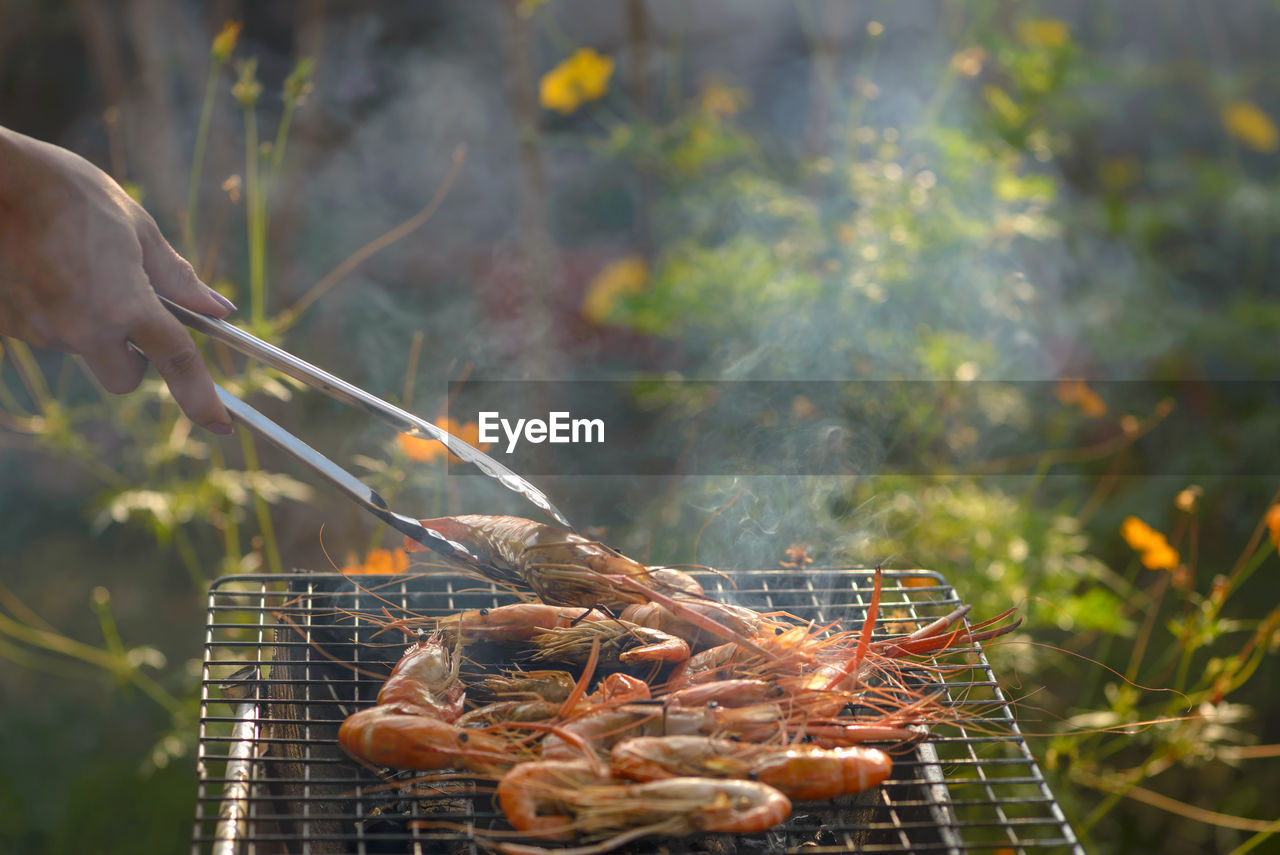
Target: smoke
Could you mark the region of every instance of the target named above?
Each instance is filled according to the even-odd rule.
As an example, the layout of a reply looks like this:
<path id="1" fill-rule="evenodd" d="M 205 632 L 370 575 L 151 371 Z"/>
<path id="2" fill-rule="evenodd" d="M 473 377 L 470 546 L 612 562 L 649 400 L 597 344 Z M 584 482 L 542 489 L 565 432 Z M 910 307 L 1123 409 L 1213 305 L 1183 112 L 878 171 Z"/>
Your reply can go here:
<path id="1" fill-rule="evenodd" d="M 1140 376 L 1149 355 L 1169 351 L 1182 336 L 1173 309 L 1190 290 L 1173 279 L 1174 300 L 1132 312 L 1154 275 L 1122 242 L 1100 231 L 1075 234 L 1061 212 L 1093 216 L 1097 188 L 1073 172 L 1125 147 L 1158 146 L 1124 127 L 1098 142 L 1103 154 L 1074 150 L 1054 126 L 993 130 L 988 90 L 1014 87 L 1006 72 L 991 73 L 999 52 L 1023 48 L 973 42 L 977 24 L 961 15 L 939 20 L 936 3 L 647 2 L 644 38 L 630 31 L 620 6 L 552 1 L 526 26 L 535 79 L 576 46 L 590 46 L 618 61 L 607 99 L 567 117 L 539 110 L 536 133 L 512 111 L 516 66 L 499 4 L 339 6 L 323 15 L 282 7 L 250 10 L 241 54 L 258 56 L 266 93 L 258 116 L 268 138 L 278 117 L 280 85 L 300 50 L 319 49 L 314 93 L 298 114 L 276 200 L 272 271 L 279 302 L 295 299 L 356 248 L 414 215 L 445 180 L 455 147 L 466 146 L 466 166 L 433 220 L 364 264 L 305 315 L 289 346 L 381 395 L 399 396 L 414 334 L 422 335 L 422 360 L 410 385 L 417 410 L 436 416 L 454 379 L 625 380 L 640 373 L 712 381 L 1046 380 L 1104 365 L 1115 379 Z M 753 429 L 748 408 L 694 424 L 677 414 L 633 442 L 673 450 L 696 477 L 546 475 L 547 489 L 584 524 L 634 525 L 648 540 L 673 527 L 680 547 L 736 492 L 739 500 L 707 527 L 699 547 L 728 562 L 759 563 L 810 530 L 850 555 L 879 524 L 877 512 L 851 500 L 852 489 L 907 442 L 893 419 L 853 421 L 846 409 L 831 405 L 783 432 Z M 697 97 L 714 82 L 746 92 L 750 101 L 725 123 L 750 142 L 746 155 L 684 175 L 668 167 L 636 167 L 617 140 L 647 109 L 657 127 L 697 110 Z M 576 311 L 582 294 L 603 263 L 627 253 L 648 254 L 669 313 L 663 335 L 624 325 L 591 329 Z M 1110 44 L 1090 32 L 1088 8 L 1068 9 L 1070 33 L 1137 61 L 1169 48 L 1144 33 L 1136 6 L 1113 12 L 1118 34 Z M 205 189 L 239 168 L 236 113 L 223 88 Z M 169 87 L 181 151 L 188 151 L 202 91 L 193 59 L 182 57 L 182 84 Z M 480 479 L 453 474 L 451 489 L 461 511 L 529 511 Z M 317 443 L 341 459 L 377 448 L 377 430 L 327 418 Z M 548 261 L 531 256 L 527 195 L 540 180 L 536 206 L 554 254 Z M 207 43 L 197 3 L 172 16 L 184 44 Z M 1024 134 L 1022 161 L 971 145 L 976 132 L 987 139 Z M 1223 38 L 1251 45 L 1247 17 L 1222 13 Z M 1227 209 L 1245 221 L 1265 203 L 1244 193 Z M 243 257 L 227 252 L 215 272 L 241 282 Z M 948 61 L 966 50 L 977 83 Z M 537 180 L 521 145 L 537 139 Z M 130 106 L 157 88 L 136 80 Z M 641 161 L 672 156 L 653 140 Z M 1100 91 L 1099 109 L 1129 108 Z M 149 177 L 181 189 L 186 175 Z M 634 79 L 642 81 L 647 104 L 631 98 Z M 978 456 L 988 439 L 982 431 L 967 452 Z M 241 228 L 233 208 L 226 229 Z"/>

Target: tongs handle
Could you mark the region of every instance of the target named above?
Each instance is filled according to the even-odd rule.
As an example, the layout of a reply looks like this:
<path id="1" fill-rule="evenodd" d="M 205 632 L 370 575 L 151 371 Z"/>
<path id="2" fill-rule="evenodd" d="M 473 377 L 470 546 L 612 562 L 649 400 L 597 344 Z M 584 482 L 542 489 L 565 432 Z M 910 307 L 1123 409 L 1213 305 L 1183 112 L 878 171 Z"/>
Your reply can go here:
<path id="1" fill-rule="evenodd" d="M 402 433 L 438 440 L 459 459 L 474 465 L 484 474 L 495 479 L 506 488 L 523 496 L 568 529 L 573 528 L 566 518 L 540 490 L 496 460 L 434 424 L 399 408 L 289 353 L 222 320 L 193 311 L 160 296 L 162 304 L 183 323 L 334 398 L 369 412 Z M 330 464 L 334 464 L 304 445 L 312 454 Z M 219 390 L 225 406 L 229 393 Z M 289 435 L 276 425 L 276 430 Z"/>

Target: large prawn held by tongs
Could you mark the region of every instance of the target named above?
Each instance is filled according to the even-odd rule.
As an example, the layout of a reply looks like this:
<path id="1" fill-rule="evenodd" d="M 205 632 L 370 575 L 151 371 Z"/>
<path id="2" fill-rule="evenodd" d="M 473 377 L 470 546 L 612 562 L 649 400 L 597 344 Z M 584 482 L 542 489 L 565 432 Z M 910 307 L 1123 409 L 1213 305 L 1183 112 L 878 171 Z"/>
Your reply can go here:
<path id="1" fill-rule="evenodd" d="M 545 604 L 606 609 L 620 619 L 671 633 L 671 625 L 685 626 L 689 635 L 701 632 L 725 642 L 736 643 L 771 661 L 777 654 L 753 640 L 768 623 L 765 617 L 745 609 L 708 599 L 696 579 L 673 568 L 646 566 L 601 543 L 562 528 L 522 518 L 507 516 L 466 515 L 420 520 L 421 526 L 450 542 L 462 545 L 476 559 L 461 566 L 487 579 L 506 584 L 530 591 Z M 422 551 L 425 547 L 409 536 L 403 545 L 407 551 Z"/>

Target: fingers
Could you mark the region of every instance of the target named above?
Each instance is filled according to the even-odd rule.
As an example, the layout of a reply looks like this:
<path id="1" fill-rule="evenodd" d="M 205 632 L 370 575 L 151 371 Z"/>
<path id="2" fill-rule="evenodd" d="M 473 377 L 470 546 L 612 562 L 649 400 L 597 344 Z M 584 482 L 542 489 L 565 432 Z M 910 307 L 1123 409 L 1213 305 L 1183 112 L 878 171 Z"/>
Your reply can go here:
<path id="1" fill-rule="evenodd" d="M 213 381 L 187 330 L 156 300 L 152 300 L 154 307 L 130 332 L 129 338 L 143 351 L 165 381 L 179 406 L 192 421 L 216 433 L 225 435 L 231 432 L 231 418 L 217 397 Z"/>
<path id="2" fill-rule="evenodd" d="M 237 308 L 231 302 L 201 282 L 189 262 L 180 256 L 164 238 L 152 218 L 143 212 L 144 219 L 138 224 L 138 236 L 143 252 L 143 267 L 155 291 L 185 307 L 214 317 L 223 318 Z"/>
<path id="3" fill-rule="evenodd" d="M 227 434 L 231 432 L 230 417 L 217 398 L 211 377 L 188 332 L 158 301 L 151 300 L 155 310 L 149 313 L 144 326 L 137 329 L 130 338 L 145 352 L 169 387 L 178 404 L 192 421 L 216 433 Z M 142 251 L 142 265 L 152 289 L 186 308 L 219 318 L 224 317 L 235 309 L 234 305 L 201 282 L 190 264 L 176 252 L 164 238 L 152 218 L 142 211 L 138 225 L 138 238 Z"/>
<path id="4" fill-rule="evenodd" d="M 129 349 L 123 341 L 112 343 L 104 341 L 90 347 L 82 348 L 81 354 L 94 375 L 106 390 L 115 394 L 126 394 L 137 388 L 146 370 L 146 363 L 143 358 Z"/>

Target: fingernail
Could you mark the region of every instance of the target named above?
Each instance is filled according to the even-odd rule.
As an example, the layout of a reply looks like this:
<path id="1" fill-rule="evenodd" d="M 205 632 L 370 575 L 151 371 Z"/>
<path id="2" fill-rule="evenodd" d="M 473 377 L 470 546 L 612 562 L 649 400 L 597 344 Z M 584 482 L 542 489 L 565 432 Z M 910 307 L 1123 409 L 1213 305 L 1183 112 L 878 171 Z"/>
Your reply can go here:
<path id="1" fill-rule="evenodd" d="M 223 422 L 213 422 L 203 425 L 204 428 L 216 434 L 225 436 L 233 433 L 233 428 L 231 424 Z"/>
<path id="2" fill-rule="evenodd" d="M 229 312 L 236 311 L 237 307 L 231 301 L 215 290 L 210 287 L 209 292 L 210 296 L 220 305 Z"/>

